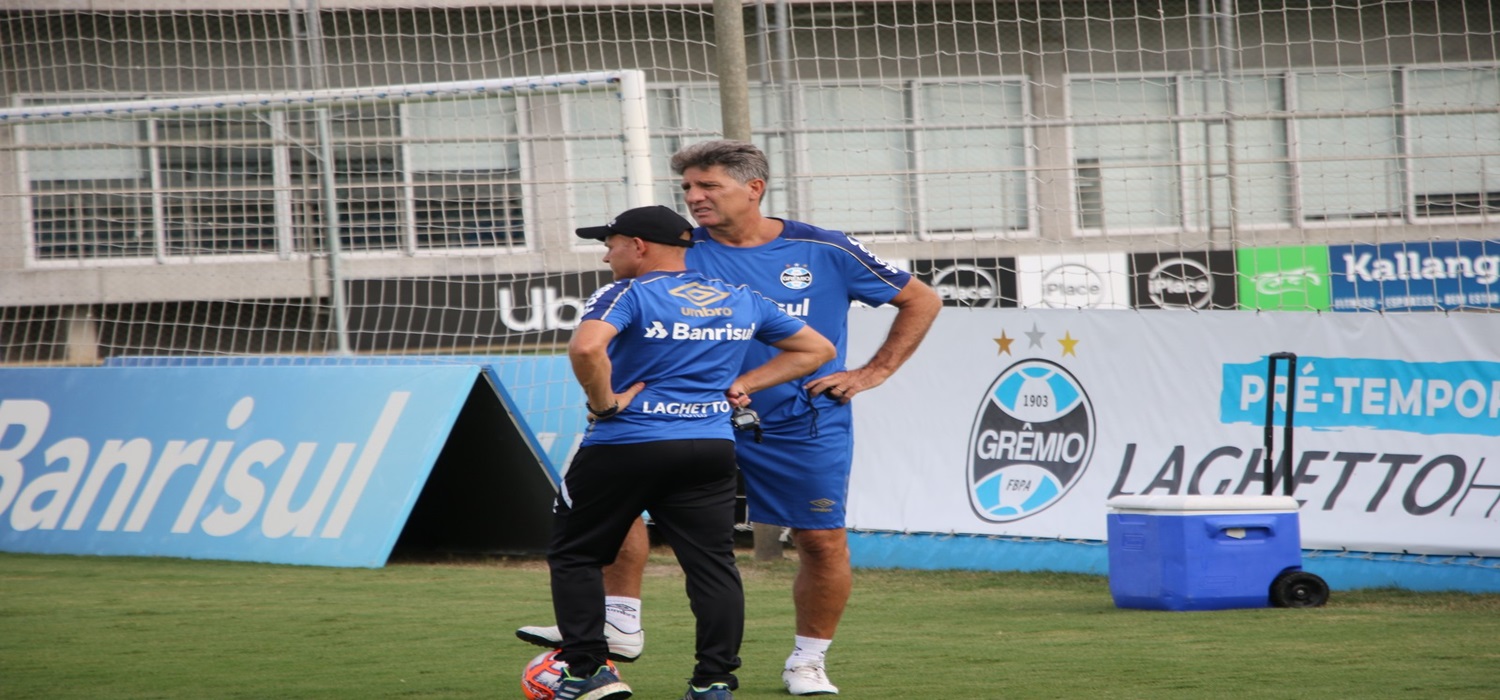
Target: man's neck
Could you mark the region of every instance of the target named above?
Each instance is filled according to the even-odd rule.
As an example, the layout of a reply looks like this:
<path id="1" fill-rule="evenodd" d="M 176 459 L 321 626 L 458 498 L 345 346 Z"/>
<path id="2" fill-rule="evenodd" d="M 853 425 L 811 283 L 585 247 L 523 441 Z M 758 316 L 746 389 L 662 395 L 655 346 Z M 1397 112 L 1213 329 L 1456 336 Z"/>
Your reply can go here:
<path id="1" fill-rule="evenodd" d="M 760 215 L 757 211 L 755 216 L 746 218 L 746 220 L 709 228 L 710 235 L 719 243 L 733 247 L 754 247 L 766 244 L 779 237 L 785 225 L 781 220 Z"/>
<path id="2" fill-rule="evenodd" d="M 644 260 L 636 276 L 642 276 L 652 272 L 672 273 L 687 270 L 683 254 L 674 255 L 665 255 L 653 257 Z"/>

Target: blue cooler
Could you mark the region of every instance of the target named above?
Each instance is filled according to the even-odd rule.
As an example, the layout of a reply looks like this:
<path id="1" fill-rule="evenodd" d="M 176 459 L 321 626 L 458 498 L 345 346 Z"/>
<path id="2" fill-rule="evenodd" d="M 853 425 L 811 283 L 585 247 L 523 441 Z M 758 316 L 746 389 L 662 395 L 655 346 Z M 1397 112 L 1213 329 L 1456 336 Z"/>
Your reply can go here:
<path id="1" fill-rule="evenodd" d="M 1273 583 L 1284 571 L 1301 568 L 1301 542 L 1296 500 L 1288 496 L 1136 496 L 1118 496 L 1107 501 L 1109 589 L 1117 607 L 1179 611 L 1269 607 Z"/>

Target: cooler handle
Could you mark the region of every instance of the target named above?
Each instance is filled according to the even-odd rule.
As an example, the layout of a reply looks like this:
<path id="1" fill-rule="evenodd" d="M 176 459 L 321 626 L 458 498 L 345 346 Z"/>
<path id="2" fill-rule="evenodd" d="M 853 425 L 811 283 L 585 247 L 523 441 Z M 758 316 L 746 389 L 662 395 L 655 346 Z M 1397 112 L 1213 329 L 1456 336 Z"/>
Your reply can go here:
<path id="1" fill-rule="evenodd" d="M 1276 518 L 1269 516 L 1235 516 L 1233 517 L 1209 517 L 1204 519 L 1205 528 L 1210 536 L 1217 537 L 1222 531 L 1227 539 L 1239 541 L 1267 539 L 1276 532 Z M 1264 537 L 1250 537 L 1252 531 L 1264 531 Z M 1229 531 L 1240 530 L 1238 537 Z"/>

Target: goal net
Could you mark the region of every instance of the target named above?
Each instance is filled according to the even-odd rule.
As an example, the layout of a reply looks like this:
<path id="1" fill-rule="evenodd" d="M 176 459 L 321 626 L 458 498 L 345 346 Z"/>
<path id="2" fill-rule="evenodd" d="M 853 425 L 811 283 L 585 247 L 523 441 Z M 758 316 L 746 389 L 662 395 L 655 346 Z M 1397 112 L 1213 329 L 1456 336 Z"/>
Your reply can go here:
<path id="1" fill-rule="evenodd" d="M 0 11 L 0 362 L 86 365 L 122 355 L 457 355 L 554 352 L 575 323 L 582 299 L 603 280 L 602 247 L 577 241 L 571 231 L 641 202 L 682 206 L 667 159 L 678 147 L 722 134 L 713 9 L 709 4 L 384 2 L 274 3 L 246 0 L 196 10 L 145 0 L 113 0 L 74 10 L 21 0 Z M 1215 309 L 1474 311 L 1500 308 L 1500 68 L 1494 3 L 1252 0 L 900 2 L 753 2 L 743 5 L 750 125 L 773 164 L 766 212 L 848 232 L 937 287 L 951 306 Z M 640 95 L 625 96 L 623 76 L 638 76 Z"/>

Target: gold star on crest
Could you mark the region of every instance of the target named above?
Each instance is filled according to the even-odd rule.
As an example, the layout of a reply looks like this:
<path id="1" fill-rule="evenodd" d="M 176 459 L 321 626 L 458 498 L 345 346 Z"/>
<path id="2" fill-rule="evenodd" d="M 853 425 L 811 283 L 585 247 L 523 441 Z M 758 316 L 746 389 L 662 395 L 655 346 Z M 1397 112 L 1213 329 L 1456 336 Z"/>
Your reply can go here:
<path id="1" fill-rule="evenodd" d="M 1014 339 L 1007 337 L 1003 329 L 1000 338 L 993 338 L 999 347 L 998 354 L 1010 354 L 1010 347 Z"/>
<path id="2" fill-rule="evenodd" d="M 1076 357 L 1075 346 L 1081 341 L 1071 338 L 1071 332 L 1065 332 L 1065 336 L 1058 340 L 1062 348 L 1062 356 L 1072 355 Z"/>

